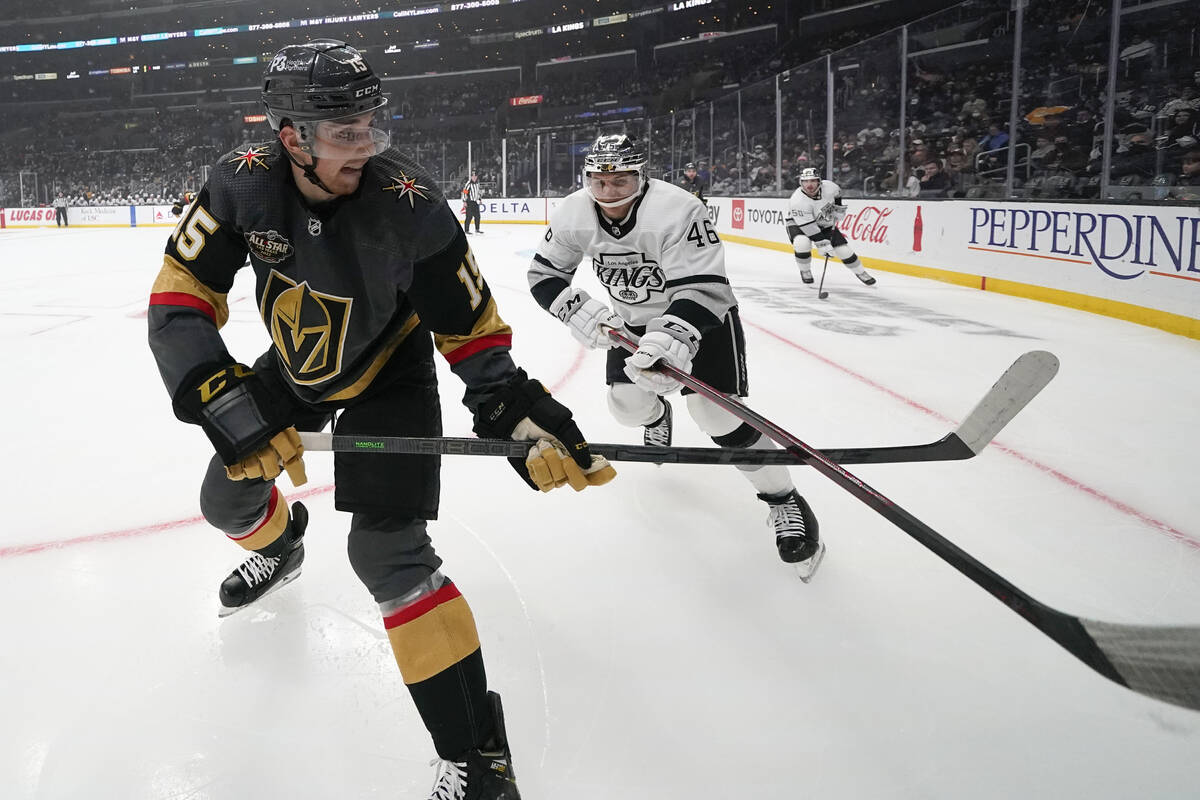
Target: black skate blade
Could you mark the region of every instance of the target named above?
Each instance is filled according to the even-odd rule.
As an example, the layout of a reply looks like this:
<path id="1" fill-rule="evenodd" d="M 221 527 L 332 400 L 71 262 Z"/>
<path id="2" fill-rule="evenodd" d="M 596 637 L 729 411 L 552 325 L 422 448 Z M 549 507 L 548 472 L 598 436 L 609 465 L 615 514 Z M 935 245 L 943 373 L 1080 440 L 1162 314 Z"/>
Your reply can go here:
<path id="1" fill-rule="evenodd" d="M 218 618 L 226 618 L 244 609 L 252 607 L 271 595 L 300 576 L 302 568 L 298 567 L 297 569 L 282 579 L 277 584 L 266 591 L 260 596 L 251 602 L 241 606 L 231 607 L 221 606 L 218 612 Z"/>
<path id="2" fill-rule="evenodd" d="M 793 565 L 800 580 L 805 583 L 809 583 L 819 567 L 825 552 L 825 543 L 821 540 L 818 544 L 818 551 L 811 557 L 803 561 L 794 563 Z"/>

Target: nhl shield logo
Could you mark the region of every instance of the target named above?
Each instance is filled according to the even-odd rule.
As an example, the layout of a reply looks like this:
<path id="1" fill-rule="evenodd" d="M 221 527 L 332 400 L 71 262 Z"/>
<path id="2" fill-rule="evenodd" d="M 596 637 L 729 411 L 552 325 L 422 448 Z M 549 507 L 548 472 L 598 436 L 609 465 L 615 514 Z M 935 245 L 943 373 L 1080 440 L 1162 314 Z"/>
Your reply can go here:
<path id="1" fill-rule="evenodd" d="M 245 234 L 245 239 L 252 254 L 261 260 L 268 263 L 279 263 L 293 255 L 294 249 L 290 241 L 274 230 L 263 232 L 252 231 Z"/>
<path id="2" fill-rule="evenodd" d="M 320 219 L 314 217 L 310 217 L 307 224 L 308 233 L 312 236 L 315 237 L 320 235 L 322 230 L 322 223 Z"/>

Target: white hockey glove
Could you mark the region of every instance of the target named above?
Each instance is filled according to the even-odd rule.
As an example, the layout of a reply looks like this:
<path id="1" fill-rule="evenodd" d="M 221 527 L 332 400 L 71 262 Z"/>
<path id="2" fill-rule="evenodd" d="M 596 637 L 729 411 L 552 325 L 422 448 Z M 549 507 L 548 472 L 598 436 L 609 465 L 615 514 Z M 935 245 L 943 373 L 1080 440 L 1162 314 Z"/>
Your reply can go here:
<path id="1" fill-rule="evenodd" d="M 821 255 L 827 256 L 833 254 L 834 246 L 832 242 L 828 239 L 819 239 L 813 241 L 814 246 Z"/>
<path id="2" fill-rule="evenodd" d="M 847 207 L 839 205 L 834 205 L 832 209 L 832 216 L 835 224 L 843 218 L 845 217 L 848 211 Z"/>
<path id="3" fill-rule="evenodd" d="M 693 326 L 675 315 L 653 319 L 647 326 L 646 334 L 641 337 L 637 351 L 627 358 L 624 372 L 637 386 L 662 396 L 678 390 L 682 385 L 678 380 L 653 368 L 661 362 L 684 372 L 690 372 L 692 361 L 699 347 L 701 333 Z"/>
<path id="4" fill-rule="evenodd" d="M 605 304 L 591 298 L 587 292 L 566 287 L 549 307 L 549 311 L 568 326 L 574 338 L 587 347 L 595 349 L 612 347 L 613 342 L 607 333 L 608 329 L 623 330 L 623 320 Z"/>

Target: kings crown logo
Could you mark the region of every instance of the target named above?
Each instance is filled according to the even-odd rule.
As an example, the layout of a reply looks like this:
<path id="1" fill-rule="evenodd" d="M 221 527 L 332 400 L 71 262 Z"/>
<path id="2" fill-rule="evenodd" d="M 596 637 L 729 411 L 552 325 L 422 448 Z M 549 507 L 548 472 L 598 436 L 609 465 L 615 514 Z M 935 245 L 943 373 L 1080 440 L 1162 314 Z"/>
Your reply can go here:
<path id="1" fill-rule="evenodd" d="M 593 268 L 597 277 L 613 298 L 627 304 L 640 304 L 650 299 L 652 293 L 661 293 L 665 290 L 666 278 L 658 263 L 637 252 L 627 253 L 602 253 L 599 258 L 593 258 Z"/>

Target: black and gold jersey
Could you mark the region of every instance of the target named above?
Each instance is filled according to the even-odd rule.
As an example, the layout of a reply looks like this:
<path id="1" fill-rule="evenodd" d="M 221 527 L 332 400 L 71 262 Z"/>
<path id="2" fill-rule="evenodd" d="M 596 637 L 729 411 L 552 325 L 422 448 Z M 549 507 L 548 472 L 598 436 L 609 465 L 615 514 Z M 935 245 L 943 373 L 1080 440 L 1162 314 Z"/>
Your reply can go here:
<path id="1" fill-rule="evenodd" d="M 433 334 L 436 346 L 471 390 L 483 391 L 516 373 L 510 358 L 511 331 L 498 315 L 495 303 L 458 223 L 437 186 L 426 172 L 393 148 L 367 161 L 356 193 L 316 207 L 308 205 L 296 187 L 285 151 L 278 140 L 237 149 L 218 160 L 208 181 L 171 234 L 150 301 L 150 341 L 167 387 L 173 395 L 191 368 L 208 361 L 231 360 L 217 330 L 228 320 L 228 295 L 237 272 L 248 263 L 254 272 L 256 307 L 269 332 L 281 370 L 298 397 L 308 402 L 344 402 L 363 393 L 407 336 Z"/>

